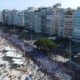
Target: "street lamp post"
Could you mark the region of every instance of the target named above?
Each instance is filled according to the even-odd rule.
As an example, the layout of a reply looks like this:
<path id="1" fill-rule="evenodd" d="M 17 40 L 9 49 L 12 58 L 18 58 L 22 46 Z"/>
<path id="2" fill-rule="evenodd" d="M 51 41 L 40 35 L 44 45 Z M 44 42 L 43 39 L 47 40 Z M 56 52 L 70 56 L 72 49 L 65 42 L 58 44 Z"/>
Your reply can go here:
<path id="1" fill-rule="evenodd" d="M 69 59 L 71 63 L 72 60 L 72 34 L 71 34 L 69 46 L 69 55 L 70 53 Z M 69 69 L 71 73 L 72 71 L 72 76 L 74 76 L 74 72 L 72 70 L 72 66 L 70 62 Z"/>
<path id="2" fill-rule="evenodd" d="M 32 26 L 30 26 L 31 36 L 30 46 L 31 44 L 32 46 Z"/>

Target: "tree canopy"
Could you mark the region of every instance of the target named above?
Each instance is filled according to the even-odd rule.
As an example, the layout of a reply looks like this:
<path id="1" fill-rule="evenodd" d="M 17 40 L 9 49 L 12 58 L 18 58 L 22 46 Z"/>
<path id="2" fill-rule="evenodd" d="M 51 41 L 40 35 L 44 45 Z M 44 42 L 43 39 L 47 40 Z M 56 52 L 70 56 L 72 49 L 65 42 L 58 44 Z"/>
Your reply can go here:
<path id="1" fill-rule="evenodd" d="M 34 45 L 36 45 L 38 49 L 47 50 L 45 51 L 50 50 L 56 47 L 56 44 L 51 40 L 47 38 L 42 38 L 40 39 L 35 42 L 34 41 Z"/>

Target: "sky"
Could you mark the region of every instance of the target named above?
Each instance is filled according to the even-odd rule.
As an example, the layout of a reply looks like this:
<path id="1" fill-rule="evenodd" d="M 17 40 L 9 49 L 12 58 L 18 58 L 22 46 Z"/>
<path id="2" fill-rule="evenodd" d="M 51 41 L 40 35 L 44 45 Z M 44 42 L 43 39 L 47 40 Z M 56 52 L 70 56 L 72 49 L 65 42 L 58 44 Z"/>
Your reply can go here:
<path id="1" fill-rule="evenodd" d="M 70 7 L 75 9 L 76 8 L 80 6 L 80 0 L 1 0 L 0 3 L 0 10 L 7 9 L 11 9 L 24 10 L 28 8 L 29 7 L 45 7 L 52 6 L 57 3 L 61 3 L 63 8 L 67 8 Z"/>

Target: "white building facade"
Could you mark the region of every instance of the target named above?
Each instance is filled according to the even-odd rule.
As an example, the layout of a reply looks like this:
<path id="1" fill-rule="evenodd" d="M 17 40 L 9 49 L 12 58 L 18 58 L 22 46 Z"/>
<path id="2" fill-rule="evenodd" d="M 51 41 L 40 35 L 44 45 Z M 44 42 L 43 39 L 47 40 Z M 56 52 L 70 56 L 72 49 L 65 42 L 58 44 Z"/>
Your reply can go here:
<path id="1" fill-rule="evenodd" d="M 64 22 L 65 18 L 65 14 L 64 9 L 61 9 L 59 13 L 59 20 L 58 33 L 59 38 L 60 37 L 64 37 L 64 29 L 65 23 Z"/>
<path id="2" fill-rule="evenodd" d="M 25 27 L 26 29 L 31 30 L 31 29 L 34 30 L 34 16 L 35 8 L 31 7 L 29 8 L 28 9 L 24 11 L 24 15 Z"/>
<path id="3" fill-rule="evenodd" d="M 34 22 L 33 20 L 34 25 L 33 23 L 34 27 L 33 28 L 34 32 L 39 33 L 41 33 L 41 14 L 39 10 L 35 10 L 34 15 Z"/>
<path id="4" fill-rule="evenodd" d="M 3 10 L 2 13 L 2 22 L 3 24 L 8 25 L 8 19 L 10 11 L 11 10 Z M 12 19 L 11 18 L 11 20 L 12 20 Z"/>
<path id="5" fill-rule="evenodd" d="M 55 16 L 55 10 L 51 7 L 47 7 L 49 8 L 41 8 L 41 32 L 45 34 L 51 35 L 55 35 L 55 28 L 56 30 L 55 25 L 55 18 L 56 14 Z"/>
<path id="6" fill-rule="evenodd" d="M 12 11 L 8 10 L 3 10 L 2 15 L 3 20 L 3 24 L 7 24 L 9 26 L 13 26 L 11 25 L 16 26 L 24 26 L 24 12 L 20 12 L 16 10 L 10 10 Z"/>
<path id="7" fill-rule="evenodd" d="M 59 31 L 58 35 L 59 37 L 68 38 L 70 38 L 68 39 L 72 38 L 72 31 L 73 25 L 72 27 L 73 21 L 73 13 L 74 11 L 70 9 L 65 9 L 67 10 L 62 10 L 62 11 L 59 18 L 59 29 L 58 33 Z"/>
<path id="8" fill-rule="evenodd" d="M 16 26 L 18 26 L 23 27 L 24 25 L 24 12 L 17 12 L 16 17 L 15 21 L 16 19 Z"/>
<path id="9" fill-rule="evenodd" d="M 0 21 L 2 24 L 2 12 L 0 10 Z"/>

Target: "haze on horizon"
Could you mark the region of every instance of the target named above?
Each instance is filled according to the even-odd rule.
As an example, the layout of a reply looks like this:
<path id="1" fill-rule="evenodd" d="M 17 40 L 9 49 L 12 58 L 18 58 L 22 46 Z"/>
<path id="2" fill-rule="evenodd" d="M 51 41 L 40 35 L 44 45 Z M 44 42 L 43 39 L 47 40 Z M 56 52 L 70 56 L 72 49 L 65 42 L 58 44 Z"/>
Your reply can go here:
<path id="1" fill-rule="evenodd" d="M 80 6 L 80 0 L 1 0 L 0 5 L 0 10 L 7 9 L 11 9 L 24 10 L 28 8 L 29 7 L 45 7 L 52 6 L 57 3 L 61 3 L 61 7 L 66 8 L 70 7 L 75 9 L 76 8 Z"/>

